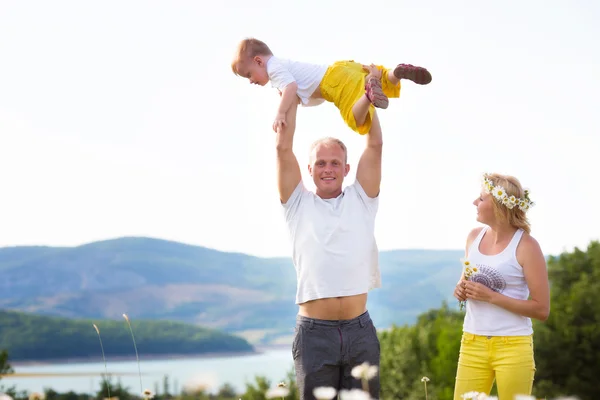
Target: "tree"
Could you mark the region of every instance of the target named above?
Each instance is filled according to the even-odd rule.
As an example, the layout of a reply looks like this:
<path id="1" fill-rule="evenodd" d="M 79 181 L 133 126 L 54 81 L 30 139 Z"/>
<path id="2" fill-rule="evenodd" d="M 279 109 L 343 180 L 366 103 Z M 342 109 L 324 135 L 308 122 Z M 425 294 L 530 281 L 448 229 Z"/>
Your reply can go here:
<path id="1" fill-rule="evenodd" d="M 241 397 L 242 400 L 267 400 L 265 395 L 270 386 L 270 380 L 262 376 L 255 376 L 255 384 L 251 383 L 246 383 L 246 391 Z"/>
<path id="2" fill-rule="evenodd" d="M 132 396 L 126 388 L 122 386 L 120 379 L 118 380 L 116 384 L 113 384 L 110 375 L 108 376 L 102 375 L 103 378 L 101 382 L 101 387 L 97 394 L 96 399 L 101 400 L 109 398 L 108 394 L 110 390 L 110 398 L 113 399 L 117 398 L 120 400 L 131 400 Z M 135 396 L 140 398 L 141 395 Z"/>
<path id="3" fill-rule="evenodd" d="M 0 380 L 2 379 L 2 375 L 10 374 L 14 373 L 14 371 L 10 365 L 8 361 L 9 359 L 8 353 L 5 349 L 0 352 Z"/>
<path id="4" fill-rule="evenodd" d="M 238 398 L 237 394 L 235 390 L 231 384 L 225 383 L 220 387 L 218 392 L 216 398 L 220 400 L 236 399 Z"/>
<path id="5" fill-rule="evenodd" d="M 390 331 L 380 332 L 381 354 L 380 368 L 381 372 L 381 399 L 424 399 L 424 387 L 421 381 L 423 376 L 427 376 L 430 380 L 428 384 L 428 398 L 432 400 L 453 399 L 454 381 L 462 331 L 462 323 L 464 314 L 450 309 L 445 301 L 440 309 L 431 310 L 419 316 L 414 326 L 393 327 Z"/>
<path id="6" fill-rule="evenodd" d="M 9 358 L 8 353 L 5 349 L 0 352 L 0 380 L 2 379 L 2 375 L 10 374 L 14 373 L 14 371 L 9 363 Z M 14 398 L 15 396 L 15 387 L 6 388 L 0 385 L 0 392 L 4 392 L 10 395 Z"/>
<path id="7" fill-rule="evenodd" d="M 594 241 L 589 244 L 586 253 L 576 248 L 570 253 L 564 252 L 560 256 L 548 258 L 548 272 L 551 285 L 551 309 L 549 317 L 545 323 L 535 322 L 534 328 L 535 336 L 536 380 L 533 392 L 539 397 L 545 396 L 574 395 L 583 400 L 594 399 L 598 392 L 597 380 L 600 375 L 600 333 L 598 329 L 600 322 L 600 242 Z"/>

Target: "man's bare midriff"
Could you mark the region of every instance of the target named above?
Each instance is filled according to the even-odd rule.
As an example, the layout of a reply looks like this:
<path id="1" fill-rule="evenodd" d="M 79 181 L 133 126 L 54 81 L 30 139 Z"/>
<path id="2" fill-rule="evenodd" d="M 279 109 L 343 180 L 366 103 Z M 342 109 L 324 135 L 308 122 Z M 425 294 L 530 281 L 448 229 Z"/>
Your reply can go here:
<path id="1" fill-rule="evenodd" d="M 326 320 L 348 320 L 358 317 L 366 311 L 367 293 L 360 295 L 341 297 L 318 299 L 303 303 L 299 305 L 299 315 L 310 318 Z"/>

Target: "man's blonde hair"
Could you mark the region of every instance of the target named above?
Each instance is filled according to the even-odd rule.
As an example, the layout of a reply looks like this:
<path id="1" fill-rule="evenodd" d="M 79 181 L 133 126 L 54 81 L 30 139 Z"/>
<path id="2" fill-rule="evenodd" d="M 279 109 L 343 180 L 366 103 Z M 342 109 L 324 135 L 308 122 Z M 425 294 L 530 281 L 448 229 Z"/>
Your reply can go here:
<path id="1" fill-rule="evenodd" d="M 253 38 L 245 38 L 239 43 L 233 60 L 231 66 L 232 70 L 234 74 L 239 76 L 239 66 L 248 60 L 256 56 L 272 56 L 273 54 L 267 44 L 257 39 Z"/>
<path id="2" fill-rule="evenodd" d="M 326 145 L 337 144 L 343 150 L 344 154 L 344 163 L 347 163 L 347 149 L 345 144 L 341 140 L 334 137 L 324 137 L 313 142 L 310 147 L 309 152 L 309 158 L 312 164 L 312 156 L 313 152 L 317 146 L 321 144 Z"/>

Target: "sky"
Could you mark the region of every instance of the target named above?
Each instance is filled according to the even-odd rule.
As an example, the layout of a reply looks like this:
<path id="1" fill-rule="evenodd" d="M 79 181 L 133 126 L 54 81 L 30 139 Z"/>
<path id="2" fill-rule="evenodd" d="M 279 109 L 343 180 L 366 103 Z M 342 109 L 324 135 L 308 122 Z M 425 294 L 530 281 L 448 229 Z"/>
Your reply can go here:
<path id="1" fill-rule="evenodd" d="M 498 172 L 517 176 L 537 204 L 529 213 L 533 234 L 547 255 L 586 247 L 591 240 L 600 240 L 599 174 L 600 118 L 596 112 L 600 87 L 600 3 L 591 1 L 521 1 L 487 2 L 465 1 L 379 1 L 370 6 L 362 1 L 281 1 L 252 2 L 233 0 L 207 3 L 198 1 L 3 1 L 0 9 L 0 247 L 23 245 L 71 246 L 125 236 L 146 236 L 265 257 L 291 255 L 275 180 L 275 135 L 271 128 L 280 97 L 274 88 L 253 86 L 231 73 L 230 64 L 238 40 L 254 36 L 266 42 L 277 56 L 321 64 L 347 59 L 393 67 L 401 62 L 427 67 L 434 78 L 427 87 L 404 82 L 399 99 L 391 99 L 389 109 L 379 111 L 384 137 L 383 180 L 375 233 L 380 249 L 463 249 L 468 232 L 478 225 L 472 201 L 479 195 L 482 172 Z M 309 143 L 323 136 L 337 136 L 347 144 L 351 169 L 345 184 L 352 183 L 365 139 L 346 127 L 334 105 L 299 109 L 294 146 L 307 187 L 314 188 L 307 170 Z"/>

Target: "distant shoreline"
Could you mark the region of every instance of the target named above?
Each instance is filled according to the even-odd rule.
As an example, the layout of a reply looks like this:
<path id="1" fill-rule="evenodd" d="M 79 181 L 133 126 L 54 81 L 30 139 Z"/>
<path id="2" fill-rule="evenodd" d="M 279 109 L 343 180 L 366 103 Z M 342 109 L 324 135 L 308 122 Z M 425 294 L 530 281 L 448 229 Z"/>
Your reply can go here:
<path id="1" fill-rule="evenodd" d="M 212 358 L 225 358 L 256 355 L 261 354 L 271 349 L 275 349 L 280 346 L 271 346 L 259 349 L 256 346 L 254 351 L 210 352 L 190 354 L 191 353 L 181 354 L 174 353 L 160 354 L 143 354 L 139 356 L 140 362 L 145 361 L 156 361 L 174 359 Z M 102 355 L 91 357 L 79 357 L 57 358 L 38 360 L 8 360 L 13 369 L 20 366 L 37 366 L 59 364 L 90 364 L 103 362 Z M 122 362 L 137 361 L 135 355 L 125 355 L 119 356 L 109 355 L 105 357 L 107 362 Z"/>

